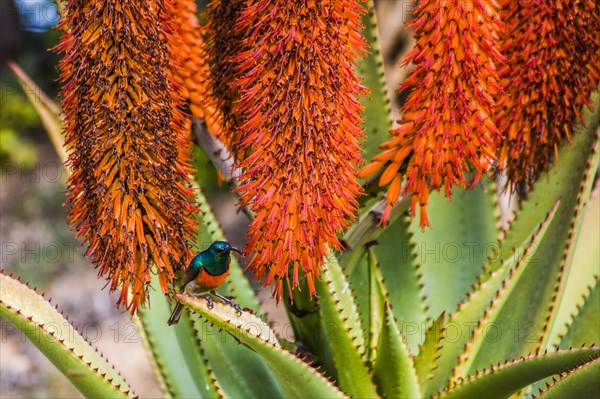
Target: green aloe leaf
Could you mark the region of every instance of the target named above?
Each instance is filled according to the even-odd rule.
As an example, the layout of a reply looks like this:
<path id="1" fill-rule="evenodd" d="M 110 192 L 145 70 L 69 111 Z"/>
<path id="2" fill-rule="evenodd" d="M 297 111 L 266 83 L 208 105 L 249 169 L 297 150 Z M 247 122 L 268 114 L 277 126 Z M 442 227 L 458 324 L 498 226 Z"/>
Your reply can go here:
<path id="1" fill-rule="evenodd" d="M 594 143 L 598 140 L 597 133 L 600 120 L 600 95 L 597 91 L 592 97 L 593 112 L 586 108 L 582 111 L 586 127 L 577 122 L 574 129 L 575 133 L 571 144 L 567 143 L 560 148 L 558 154 L 558 162 L 553 165 L 546 175 L 541 176 L 527 195 L 509 228 L 501 242 L 500 249 L 500 254 L 491 265 L 496 268 L 500 267 L 502 260 L 512 256 L 516 246 L 523 242 L 539 220 L 544 217 L 545 212 L 553 202 L 560 198 L 563 208 L 574 208 L 577 201 L 576 197 L 583 191 L 581 185 L 582 179 L 591 177 L 586 173 L 589 169 L 589 160 L 597 162 L 598 156 L 594 149 Z M 573 213 L 560 210 L 567 215 L 559 219 L 569 219 L 565 226 L 569 227 Z M 585 188 L 589 191 L 592 187 Z"/>
<path id="2" fill-rule="evenodd" d="M 412 353 L 416 353 L 421 338 L 422 328 L 426 320 L 421 291 L 420 276 L 408 230 L 409 220 L 404 214 L 409 201 L 404 199 L 393 209 L 390 224 L 386 227 L 379 226 L 379 222 L 385 206 L 385 200 L 376 201 L 364 208 L 357 222 L 353 224 L 344 236 L 344 243 L 349 247 L 340 255 L 339 262 L 350 282 L 361 317 L 363 329 L 368 330 L 370 323 L 371 303 L 369 270 L 367 249 L 372 247 L 380 265 L 380 270 L 387 285 L 394 288 L 387 292 L 399 327 Z"/>
<path id="3" fill-rule="evenodd" d="M 579 312 L 578 308 L 584 306 L 584 302 L 590 291 L 589 286 L 590 282 L 597 280 L 600 273 L 598 262 L 600 258 L 600 222 L 600 187 L 596 186 L 587 205 L 585 206 L 581 231 L 577 241 L 570 271 L 565 277 L 565 288 L 563 298 L 557 311 L 557 318 L 550 333 L 549 345 L 556 345 L 560 343 L 560 338 L 567 333 L 567 327 L 571 322 L 574 314 Z M 600 343 L 599 339 L 587 343 Z M 600 333 L 600 324 L 598 331 L 597 337 Z"/>
<path id="4" fill-rule="evenodd" d="M 588 398 L 593 399 L 598 398 L 599 389 L 598 388 L 598 383 L 600 375 L 600 359 L 596 360 L 578 367 L 573 371 L 567 373 L 559 379 L 553 382 L 546 390 L 542 392 L 539 398 L 544 399 L 574 398 L 583 399 Z"/>
<path id="5" fill-rule="evenodd" d="M 390 305 L 386 301 L 385 306 L 385 316 L 379 341 L 376 360 L 374 366 L 374 379 L 379 389 L 381 396 L 385 398 L 420 398 L 421 394 L 413 359 L 405 343 L 404 343 L 396 322 Z"/>
<path id="6" fill-rule="evenodd" d="M 415 358 L 415 367 L 419 383 L 421 387 L 425 387 L 429 379 L 433 378 L 434 374 L 433 373 L 436 359 L 440 349 L 440 345 L 446 318 L 446 314 L 442 313 L 437 319 L 433 321 L 429 327 L 425 331 L 425 337 L 423 343 L 420 345 L 418 354 Z"/>
<path id="7" fill-rule="evenodd" d="M 584 345 L 600 344 L 600 281 L 596 275 L 596 280 L 588 295 L 584 296 L 585 300 L 578 310 L 578 312 L 569 326 L 567 334 L 563 338 L 560 347 L 564 348 L 573 347 Z"/>
<path id="8" fill-rule="evenodd" d="M 368 264 L 365 269 L 368 275 L 366 279 L 368 286 L 368 299 L 369 297 L 368 311 L 363 313 L 363 317 L 369 321 L 365 325 L 365 344 L 367 351 L 367 358 L 370 364 L 374 364 L 376 358 L 380 349 L 379 343 L 382 331 L 386 326 L 386 309 L 389 305 L 385 304 L 390 302 L 384 285 L 377 258 L 371 246 L 368 251 Z"/>
<path id="9" fill-rule="evenodd" d="M 332 356 L 332 349 L 329 341 L 333 332 L 332 327 L 323 328 L 318 300 L 314 298 L 310 298 L 309 293 L 308 285 L 305 277 L 301 277 L 299 283 L 299 289 L 294 289 L 291 294 L 293 301 L 289 301 L 289 293 L 284 294 L 284 301 L 289 319 L 294 332 L 296 346 L 302 350 L 309 352 L 315 365 L 322 368 L 330 379 L 337 379 L 337 375 Z"/>
<path id="10" fill-rule="evenodd" d="M 556 203 L 543 221 L 519 250 L 520 258 L 508 260 L 485 281 L 480 284 L 473 292 L 468 295 L 468 300 L 461 303 L 457 312 L 450 316 L 449 321 L 444 325 L 439 350 L 432 368 L 434 376 L 425 383 L 423 390 L 426 396 L 432 395 L 445 388 L 459 359 L 462 363 L 468 359 L 465 354 L 465 346 L 468 345 L 474 330 L 485 327 L 481 325 L 481 320 L 489 306 L 505 284 L 512 284 L 520 279 L 525 271 L 536 258 L 535 253 L 536 245 L 544 236 L 559 207 Z M 476 352 L 470 354 L 476 357 Z"/>
<path id="11" fill-rule="evenodd" d="M 346 397 L 336 387 L 315 370 L 295 356 L 281 348 L 273 332 L 265 322 L 248 312 L 244 312 L 240 318 L 230 306 L 216 301 L 213 309 L 208 309 L 206 300 L 185 295 L 177 295 L 179 300 L 191 308 L 210 323 L 228 333 L 259 354 L 270 367 L 278 381 L 285 396 L 298 398 L 315 397 L 341 398 Z M 260 384 L 261 380 L 253 382 Z"/>
<path id="12" fill-rule="evenodd" d="M 349 302 L 358 306 L 363 320 L 358 320 L 358 314 L 353 316 L 355 323 L 362 322 L 362 327 L 366 330 L 369 323 L 369 308 L 370 300 L 368 283 L 367 246 L 383 234 L 387 234 L 385 240 L 396 245 L 394 232 L 386 233 L 388 229 L 382 228 L 378 225 L 385 206 L 385 200 L 376 200 L 363 209 L 358 219 L 348 230 L 342 240 L 348 247 L 339 256 L 339 263 L 352 291 L 344 290 L 344 297 L 351 297 Z M 319 308 L 317 302 L 309 297 L 306 281 L 300 280 L 301 289 L 292 291 L 293 305 L 284 294 L 284 297 L 289 318 L 294 330 L 295 337 L 299 347 L 305 347 L 315 356 L 315 360 L 324 368 L 330 377 L 337 379 L 337 374 L 333 361 L 333 349 L 329 344 L 332 334 L 337 334 L 337 325 L 330 323 L 324 323 L 320 313 L 315 311 Z M 391 261 L 382 265 L 383 271 L 387 274 L 383 277 L 402 283 L 389 295 L 395 311 L 412 313 L 416 309 L 423 310 L 414 306 L 416 296 L 411 295 L 419 289 L 415 279 L 415 271 L 397 264 L 397 254 L 386 247 L 382 251 L 383 256 Z M 392 211 L 391 224 L 394 225 L 407 207 L 408 201 L 402 199 Z M 356 324 L 352 334 L 362 343 L 360 325 Z M 412 290 L 401 290 L 403 284 L 414 286 Z M 334 253 L 327 257 L 337 264 Z M 409 303 L 408 308 L 399 302 L 398 297 L 405 303 Z"/>
<path id="13" fill-rule="evenodd" d="M 412 353 L 416 355 L 418 346 L 422 342 L 424 329 L 427 320 L 424 302 L 421 269 L 416 257 L 411 235 L 408 231 L 410 220 L 407 216 L 403 215 L 386 228 L 383 233 L 378 239 L 378 243 L 373 248 L 379 262 L 383 279 L 388 289 L 389 300 L 400 331 Z"/>
<path id="14" fill-rule="evenodd" d="M 377 23 L 375 13 L 374 0 L 366 1 L 367 13 L 362 17 L 363 31 L 363 36 L 370 47 L 369 55 L 358 61 L 358 75 L 363 83 L 370 91 L 367 95 L 361 98 L 361 102 L 364 106 L 363 125 L 366 139 L 362 147 L 364 151 L 363 157 L 368 160 L 378 153 L 378 146 L 390 138 L 388 131 L 392 125 L 392 115 L 387 91 L 384 78 L 383 62 L 378 35 Z"/>
<path id="15" fill-rule="evenodd" d="M 372 362 L 376 353 L 377 339 L 383 316 L 383 297 L 379 295 L 378 288 L 375 282 L 376 277 L 372 273 L 371 263 L 366 250 L 362 251 L 363 257 L 353 270 L 352 274 L 347 277 L 354 296 L 354 302 L 357 306 L 358 318 L 358 322 L 364 335 L 364 342 L 366 353 L 366 359 L 370 362 Z"/>
<path id="16" fill-rule="evenodd" d="M 237 339 L 227 334 L 222 333 L 218 327 L 193 317 L 193 321 L 196 333 L 205 351 L 205 355 L 212 370 L 221 387 L 225 397 L 264 398 L 279 398 L 284 397 L 274 374 L 260 355 L 245 345 L 241 345 Z"/>
<path id="17" fill-rule="evenodd" d="M 358 315 L 357 308 L 349 283 L 335 257 L 330 256 L 322 273 L 320 280 L 314 283 L 318 294 L 321 319 L 321 330 L 329 332 L 328 338 L 337 374 L 338 383 L 342 390 L 353 397 L 376 397 L 377 393 L 366 364 L 366 357 L 364 345 L 365 340 Z"/>
<path id="18" fill-rule="evenodd" d="M 67 153 L 64 146 L 64 140 L 62 134 L 63 127 L 60 115 L 60 108 L 55 104 L 49 98 L 17 64 L 9 60 L 7 64 L 11 69 L 17 78 L 23 90 L 36 110 L 61 161 L 66 163 L 67 157 Z"/>
<path id="19" fill-rule="evenodd" d="M 593 97 L 595 110 L 582 112 L 586 122 L 586 128 L 578 123 L 571 143 L 564 143 L 558 152 L 559 163 L 554 165 L 546 176 L 541 176 L 530 191 L 500 247 L 502 259 L 513 255 L 513 250 L 509 248 L 526 240 L 523 231 L 531 226 L 532 220 L 538 220 L 554 201 L 561 200 L 557 212 L 543 239 L 537 244 L 536 253 L 537 261 L 530 264 L 501 311 L 494 319 L 494 327 L 503 333 L 493 342 L 486 339 L 473 362 L 475 370 L 505 359 L 515 358 L 540 349 L 550 349 L 555 339 L 549 335 L 559 319 L 557 311 L 564 296 L 566 278 L 570 273 L 575 243 L 577 239 L 583 213 L 583 207 L 589 197 L 598 163 L 598 128 L 600 120 L 600 96 L 597 92 Z M 497 268 L 498 264 L 493 262 L 492 269 Z"/>
<path id="20" fill-rule="evenodd" d="M 212 371 L 206 362 L 203 349 L 195 334 L 188 314 L 184 312 L 179 323 L 174 326 L 168 326 L 166 322 L 170 315 L 170 309 L 157 281 L 153 281 L 152 287 L 149 291 L 151 308 L 147 309 L 141 309 L 137 319 L 144 343 L 148 351 L 154 370 L 164 395 L 171 398 L 188 397 L 219 398 L 223 396 Z"/>
<path id="21" fill-rule="evenodd" d="M 534 382 L 549 376 L 560 373 L 579 366 L 600 357 L 600 347 L 593 347 L 562 351 L 536 355 L 532 355 L 496 366 L 492 366 L 484 371 L 464 381 L 461 381 L 456 385 L 435 397 L 440 399 L 467 398 L 505 398 Z M 567 397 L 580 397 L 578 396 L 563 396 Z"/>
<path id="22" fill-rule="evenodd" d="M 379 393 L 384 397 L 392 398 L 403 397 L 419 397 L 420 393 L 413 359 L 407 346 L 404 341 L 393 314 L 389 300 L 389 296 L 384 283 L 374 246 L 368 246 L 368 264 L 366 268 L 368 275 L 369 296 L 370 300 L 366 336 L 368 360 L 372 368 L 373 378 L 378 388 Z"/>
<path id="23" fill-rule="evenodd" d="M 471 337 L 466 345 L 464 353 L 459 357 L 459 363 L 453 371 L 454 378 L 465 378 L 477 370 L 474 366 L 477 358 L 483 349 L 482 348 L 492 342 L 499 340 L 502 334 L 502 329 L 496 324 L 498 316 L 504 311 L 512 296 L 516 294 L 517 288 L 528 268 L 542 261 L 541 256 L 534 247 L 531 254 L 527 254 L 526 258 L 518 263 L 523 263 L 523 265 L 518 264 L 511 272 L 511 276 L 502 282 L 502 286 L 480 320 L 478 320 L 477 325 L 473 330 Z M 545 235 L 538 242 L 534 241 L 532 245 L 538 245 L 546 237 Z M 554 208 L 556 210 L 561 205 L 557 204 Z M 534 283 L 532 282 L 532 290 Z"/>
<path id="24" fill-rule="evenodd" d="M 38 348 L 71 382 L 85 397 L 122 397 L 135 396 L 120 374 L 85 340 L 69 321 L 64 318 L 48 301 L 24 284 L 10 276 L 0 273 L 0 316 L 13 324 L 35 344 Z"/>
<path id="25" fill-rule="evenodd" d="M 426 320 L 425 310 L 421 291 L 420 276 L 408 230 L 409 220 L 405 215 L 398 215 L 387 228 L 377 227 L 378 231 L 370 235 L 371 240 L 361 247 L 352 249 L 352 254 L 346 254 L 340 258 L 340 262 L 345 272 L 352 270 L 348 278 L 354 293 L 357 305 L 362 318 L 363 329 L 368 330 L 371 323 L 371 314 L 378 311 L 373 309 L 372 284 L 372 276 L 368 259 L 370 250 L 378 260 L 378 268 L 389 289 L 387 294 L 400 330 L 412 353 L 416 353 L 421 340 L 422 331 Z M 353 257 L 357 254 L 363 258 L 358 261 Z"/>
<path id="26" fill-rule="evenodd" d="M 451 202 L 446 199 L 443 193 L 431 193 L 427 212 L 432 226 L 422 231 L 417 218 L 412 221 L 410 231 L 422 277 L 423 289 L 429 318 L 435 319 L 443 312 L 454 312 L 460 301 L 464 299 L 481 272 L 481 267 L 489 262 L 488 256 L 493 256 L 497 245 L 498 231 L 496 192 L 496 184 L 485 181 L 473 190 L 453 189 Z"/>
<path id="27" fill-rule="evenodd" d="M 561 338 L 560 348 L 567 349 L 574 347 L 591 346 L 600 342 L 600 283 L 598 280 L 598 275 L 592 278 L 596 281 L 592 286 L 587 286 L 585 294 L 579 294 L 580 298 L 573 298 L 579 301 L 574 310 L 569 316 L 568 322 L 565 322 L 564 331 L 567 331 L 566 335 Z M 530 388 L 530 392 L 536 392 L 544 389 L 547 385 L 553 383 L 554 377 L 539 381 Z"/>

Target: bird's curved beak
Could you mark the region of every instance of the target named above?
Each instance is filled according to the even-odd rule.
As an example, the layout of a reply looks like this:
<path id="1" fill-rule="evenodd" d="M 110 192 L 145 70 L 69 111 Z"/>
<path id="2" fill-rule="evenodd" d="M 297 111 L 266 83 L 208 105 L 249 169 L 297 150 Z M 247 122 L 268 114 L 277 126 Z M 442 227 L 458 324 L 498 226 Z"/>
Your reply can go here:
<path id="1" fill-rule="evenodd" d="M 244 256 L 242 252 L 237 248 L 232 246 L 231 245 L 229 249 L 232 251 L 238 252 L 241 256 Z"/>

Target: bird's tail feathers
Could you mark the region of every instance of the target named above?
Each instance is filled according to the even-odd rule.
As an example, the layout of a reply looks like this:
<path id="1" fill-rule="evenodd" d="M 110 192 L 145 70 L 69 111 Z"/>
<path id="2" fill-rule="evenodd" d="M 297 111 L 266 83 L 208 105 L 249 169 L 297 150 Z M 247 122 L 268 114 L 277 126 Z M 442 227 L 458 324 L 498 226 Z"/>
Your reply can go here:
<path id="1" fill-rule="evenodd" d="M 177 302 L 173 311 L 167 323 L 170 325 L 176 324 L 179 322 L 183 309 L 184 311 L 184 306 L 179 302 Z"/>

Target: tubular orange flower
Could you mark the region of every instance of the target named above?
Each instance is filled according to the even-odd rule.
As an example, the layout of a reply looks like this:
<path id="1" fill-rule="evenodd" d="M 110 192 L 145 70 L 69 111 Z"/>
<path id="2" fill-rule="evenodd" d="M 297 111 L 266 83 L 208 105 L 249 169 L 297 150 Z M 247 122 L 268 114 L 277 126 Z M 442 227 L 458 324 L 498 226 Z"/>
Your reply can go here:
<path id="1" fill-rule="evenodd" d="M 183 82 L 182 97 L 189 102 L 190 110 L 193 116 L 204 121 L 210 133 L 222 142 L 227 141 L 222 131 L 222 115 L 217 110 L 212 88 L 206 46 L 202 37 L 202 29 L 199 24 L 196 14 L 196 0 L 175 0 L 176 12 L 179 24 L 178 34 L 181 39 L 181 48 L 177 55 L 181 67 L 177 69 Z"/>
<path id="2" fill-rule="evenodd" d="M 495 114 L 495 102 L 499 89 L 496 65 L 503 60 L 496 49 L 497 33 L 501 26 L 497 13 L 497 3 L 492 0 L 421 0 L 416 9 L 418 16 L 410 25 L 414 28 L 417 45 L 405 58 L 405 64 L 412 62 L 415 68 L 400 88 L 412 90 L 402 110 L 403 114 L 398 127 L 391 130 L 393 138 L 380 147 L 384 150 L 359 172 L 361 177 L 367 177 L 384 168 L 379 180 L 379 186 L 391 185 L 387 194 L 387 206 L 382 219 L 383 224 L 388 222 L 392 206 L 402 192 L 412 196 L 411 215 L 415 215 L 417 202 L 421 210 L 420 224 L 422 229 L 429 224 L 426 209 L 430 190 L 444 187 L 446 196 L 450 199 L 452 186 L 459 185 L 466 187 L 475 185 L 495 159 L 495 150 L 499 134 L 494 122 Z M 400 190 L 401 177 L 406 177 L 405 188 Z"/>
<path id="3" fill-rule="evenodd" d="M 560 143 L 566 138 L 570 139 L 575 120 L 580 117 L 581 107 L 589 104 L 591 92 L 597 89 L 600 76 L 600 8 L 595 0 L 555 0 L 551 1 L 507 1 L 502 15 L 508 26 L 503 38 L 501 51 L 506 55 L 507 62 L 500 70 L 501 82 L 506 92 L 499 102 L 503 112 L 498 119 L 498 125 L 503 136 L 500 154 L 500 164 L 505 166 L 509 185 L 513 186 L 519 183 L 531 184 L 543 170 L 547 168 Z"/>
<path id="4" fill-rule="evenodd" d="M 241 97 L 236 105 L 244 122 L 240 126 L 242 150 L 250 149 L 250 155 L 241 163 L 245 172 L 241 178 L 241 203 L 250 206 L 256 216 L 251 225 L 246 253 L 250 255 L 248 266 L 258 279 L 264 278 L 265 285 L 274 283 L 274 294 L 278 300 L 282 296 L 284 279 L 289 287 L 298 285 L 300 269 L 306 274 L 311 296 L 315 293 L 314 283 L 328 250 L 341 248 L 336 235 L 354 216 L 357 206 L 355 198 L 361 191 L 356 179 L 355 164 L 360 161 L 358 138 L 362 137 L 360 113 L 363 109 L 356 98 L 364 91 L 353 69 L 353 58 L 363 54 L 365 45 L 360 33 L 360 18 L 363 8 L 357 1 L 321 1 L 318 6 L 308 0 L 291 2 L 282 0 L 268 2 L 252 0 L 239 18 L 238 30 L 245 39 L 241 46 L 248 48 L 237 56 L 239 78 L 235 81 Z M 291 281 L 287 272 L 290 265 Z"/>
<path id="5" fill-rule="evenodd" d="M 244 155 L 239 149 L 242 138 L 242 134 L 239 128 L 239 118 L 234 111 L 234 103 L 238 97 L 237 89 L 232 85 L 236 75 L 234 57 L 242 48 L 242 37 L 239 31 L 234 28 L 244 5 L 244 0 L 230 0 L 226 1 L 216 0 L 211 0 L 208 6 L 207 13 L 208 22 L 205 28 L 207 50 L 211 61 L 210 72 L 212 89 L 215 99 L 217 108 L 222 116 L 222 120 L 225 137 L 225 144 L 238 160 L 243 159 Z"/>
<path id="6" fill-rule="evenodd" d="M 99 270 L 99 276 L 106 276 L 111 292 L 121 286 L 121 295 L 116 305 L 128 307 L 133 315 L 145 302 L 147 289 L 155 264 L 162 290 L 166 293 L 175 271 L 187 262 L 190 252 L 186 242 L 191 238 L 196 226 L 192 215 L 197 210 L 189 201 L 193 193 L 185 184 L 192 167 L 186 162 L 189 143 L 181 142 L 187 136 L 182 130 L 184 126 L 177 81 L 172 76 L 170 61 L 172 53 L 178 50 L 172 37 L 172 4 L 167 0 L 142 2 L 126 0 L 102 0 L 92 1 L 74 0 L 69 2 L 61 26 L 64 31 L 58 50 L 65 53 L 60 65 L 66 136 L 71 174 L 68 187 L 69 221 L 87 246 L 86 253 Z M 129 299 L 129 289 L 134 296 Z"/>

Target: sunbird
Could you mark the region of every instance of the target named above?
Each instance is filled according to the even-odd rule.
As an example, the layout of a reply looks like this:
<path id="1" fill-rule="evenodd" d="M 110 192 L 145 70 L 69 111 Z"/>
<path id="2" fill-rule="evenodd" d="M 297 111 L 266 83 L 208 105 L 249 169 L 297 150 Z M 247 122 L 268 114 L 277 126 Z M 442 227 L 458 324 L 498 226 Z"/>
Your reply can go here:
<path id="1" fill-rule="evenodd" d="M 209 309 L 212 309 L 214 305 L 211 295 L 220 299 L 231 306 L 241 315 L 242 311 L 239 305 L 227 298 L 217 293 L 215 289 L 221 285 L 225 280 L 229 272 L 230 258 L 230 252 L 235 251 L 242 254 L 240 250 L 223 241 L 214 241 L 207 250 L 197 254 L 191 261 L 185 272 L 185 274 L 179 287 L 180 292 L 198 296 L 207 300 Z M 178 301 L 168 321 L 168 325 L 173 325 L 178 323 L 184 308 L 183 304 Z"/>

